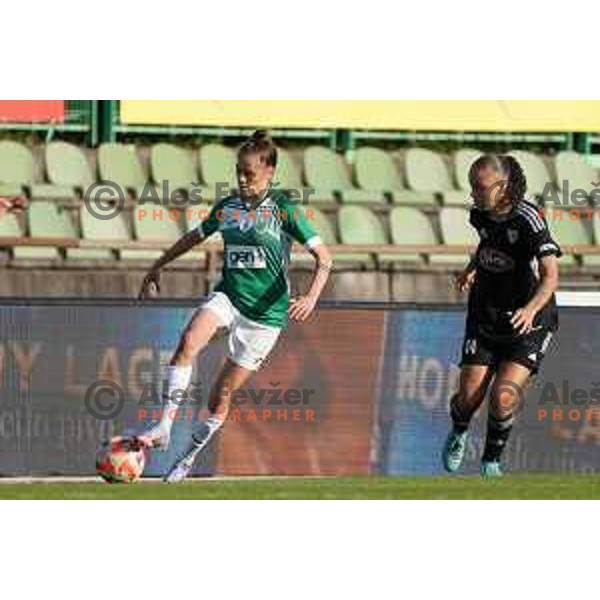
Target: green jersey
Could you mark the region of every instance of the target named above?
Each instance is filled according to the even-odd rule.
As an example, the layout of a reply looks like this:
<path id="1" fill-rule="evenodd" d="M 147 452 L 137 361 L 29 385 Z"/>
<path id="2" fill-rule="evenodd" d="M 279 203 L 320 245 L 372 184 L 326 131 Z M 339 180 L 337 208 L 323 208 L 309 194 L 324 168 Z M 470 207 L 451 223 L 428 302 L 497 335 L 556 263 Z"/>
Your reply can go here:
<path id="1" fill-rule="evenodd" d="M 289 280 L 288 275 L 291 244 L 293 240 L 312 248 L 321 242 L 301 207 L 292 204 L 282 191 L 273 196 L 269 196 L 259 205 L 253 208 L 237 195 L 228 197 L 215 205 L 207 218 L 197 228 L 204 239 L 217 231 L 222 234 L 224 245 L 224 255 L 222 279 L 215 289 L 226 294 L 234 306 L 247 318 L 256 322 L 281 328 L 287 324 L 289 300 Z"/>

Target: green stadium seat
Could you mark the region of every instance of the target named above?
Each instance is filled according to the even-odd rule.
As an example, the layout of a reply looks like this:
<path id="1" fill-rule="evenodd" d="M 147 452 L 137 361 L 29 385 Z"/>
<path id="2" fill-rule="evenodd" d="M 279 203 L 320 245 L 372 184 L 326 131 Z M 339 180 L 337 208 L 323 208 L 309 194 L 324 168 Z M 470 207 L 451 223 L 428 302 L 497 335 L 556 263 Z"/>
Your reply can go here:
<path id="1" fill-rule="evenodd" d="M 168 181 L 170 194 L 177 189 L 181 189 L 188 193 L 197 186 L 193 185 L 198 182 L 198 177 L 192 155 L 188 150 L 168 143 L 159 143 L 152 146 L 150 161 L 152 176 L 157 185 L 161 186 L 163 181 Z"/>
<path id="2" fill-rule="evenodd" d="M 476 232 L 469 223 L 469 210 L 458 207 L 444 207 L 440 212 L 439 216 L 440 220 L 440 226 L 443 243 L 450 245 L 469 245 L 476 246 L 479 240 Z M 469 254 L 449 255 L 440 255 L 430 255 L 430 263 L 435 264 L 446 264 L 456 266 L 466 266 L 469 259 Z"/>
<path id="3" fill-rule="evenodd" d="M 14 214 L 9 213 L 4 215 L 2 219 L 0 219 L 0 236 L 7 237 L 21 237 L 23 234 L 17 218 Z"/>
<path id="4" fill-rule="evenodd" d="M 215 200 L 217 193 L 216 187 L 217 183 L 229 185 L 229 191 L 225 190 L 227 196 L 237 188 L 236 157 L 235 152 L 230 148 L 217 144 L 207 144 L 201 148 L 199 153 L 200 165 L 200 170 L 204 184 L 201 195 L 204 200 Z"/>
<path id="5" fill-rule="evenodd" d="M 136 239 L 140 241 L 151 242 L 165 242 L 174 243 L 183 236 L 183 221 L 185 221 L 185 213 L 179 213 L 179 220 L 173 220 L 170 215 L 176 214 L 163 207 L 156 207 L 153 211 L 142 218 L 138 218 L 137 214 L 133 213 L 133 226 Z M 122 250 L 120 254 L 122 260 L 156 260 L 163 254 L 164 250 L 133 250 Z M 187 260 L 196 258 L 191 253 L 187 253 L 177 260 Z"/>
<path id="6" fill-rule="evenodd" d="M 299 170 L 292 157 L 287 151 L 278 148 L 278 160 L 277 167 L 273 181 L 273 184 L 276 190 L 293 190 L 300 194 L 299 202 L 307 197 L 309 204 L 315 199 L 315 195 L 308 195 L 306 191 L 309 188 L 302 183 Z"/>
<path id="7" fill-rule="evenodd" d="M 32 203 L 28 209 L 27 214 L 29 233 L 31 237 L 78 239 L 77 234 L 67 211 L 63 210 L 54 203 L 42 200 Z M 56 260 L 61 258 L 59 249 L 53 246 L 36 246 L 26 247 L 14 247 L 14 258 L 25 259 Z"/>
<path id="8" fill-rule="evenodd" d="M 471 188 L 469 178 L 469 172 L 472 165 L 482 154 L 482 152 L 478 150 L 470 148 L 464 148 L 455 152 L 453 156 L 454 172 L 456 183 L 459 189 L 470 194 Z"/>
<path id="9" fill-rule="evenodd" d="M 369 208 L 360 206 L 342 206 L 338 213 L 338 222 L 341 240 L 342 244 L 388 244 L 384 229 L 381 223 L 377 217 Z M 353 260 L 369 266 L 373 264 L 369 254 L 353 254 Z"/>
<path id="10" fill-rule="evenodd" d="M 462 190 L 453 190 L 442 193 L 442 201 L 444 206 L 464 207 L 469 208 L 473 205 L 473 200 L 469 192 Z"/>
<path id="11" fill-rule="evenodd" d="M 543 160 L 538 156 L 530 152 L 519 150 L 515 150 L 508 153 L 512 156 L 519 162 L 524 171 L 527 181 L 528 194 L 537 198 L 541 197 L 545 189 L 548 184 L 553 185 L 553 183 Z"/>
<path id="12" fill-rule="evenodd" d="M 600 182 L 600 175 L 598 171 L 586 162 L 582 155 L 572 151 L 564 151 L 557 154 L 555 159 L 556 185 L 559 191 L 559 199 L 563 202 L 562 192 L 563 186 L 563 181 L 568 181 L 568 185 L 570 196 L 575 189 L 582 189 L 589 195 L 595 188 L 593 184 Z M 569 203 L 574 206 L 571 197 L 569 197 Z M 587 208 L 580 205 L 579 208 Z"/>
<path id="13" fill-rule="evenodd" d="M 419 193 L 405 189 L 402 183 L 399 172 L 391 155 L 378 148 L 364 147 L 355 151 L 354 158 L 354 173 L 357 183 L 361 189 L 370 191 L 375 198 L 385 195 L 391 196 L 393 203 L 409 205 L 435 205 L 435 199 L 432 193 Z"/>
<path id="14" fill-rule="evenodd" d="M 327 147 L 313 146 L 306 149 L 304 153 L 304 171 L 307 183 L 315 190 L 315 201 L 326 200 L 333 200 L 338 193 L 344 203 L 380 203 L 385 200 L 380 189 L 371 191 L 355 188 L 345 167 L 343 158 Z"/>
<path id="15" fill-rule="evenodd" d="M 19 184 L 8 183 L 4 183 L 0 182 L 0 196 L 4 197 L 21 196 L 24 192 L 23 187 Z"/>
<path id="16" fill-rule="evenodd" d="M 100 241 L 106 241 L 108 246 L 112 242 L 130 242 L 132 237 L 122 212 L 111 219 L 104 220 L 96 218 L 84 207 L 81 207 L 80 212 L 81 231 L 83 240 Z M 68 260 L 89 260 L 96 261 L 100 260 L 109 261 L 116 258 L 111 249 L 107 248 L 68 248 L 66 255 Z"/>
<path id="17" fill-rule="evenodd" d="M 593 216 L 592 225 L 592 243 L 596 246 L 600 246 L 600 211 L 595 211 Z M 600 255 L 585 255 L 583 259 L 584 264 L 588 266 L 600 266 Z M 562 257 L 559 262 L 562 262 Z"/>
<path id="18" fill-rule="evenodd" d="M 285 149 L 278 148 L 277 155 L 277 166 L 274 178 L 274 182 L 279 190 L 293 189 L 300 190 L 304 187 L 301 180 L 300 172 L 289 153 Z"/>
<path id="19" fill-rule="evenodd" d="M 82 198 L 95 181 L 95 177 L 84 153 L 79 147 L 69 143 L 59 141 L 50 143 L 46 146 L 45 155 L 46 171 L 50 184 L 35 186 L 34 194 L 42 198 L 72 198 L 80 194 Z M 105 191 L 101 196 L 105 200 L 118 201 L 118 195 L 115 191 L 111 194 Z M 107 186 L 102 186 L 105 190 Z"/>
<path id="20" fill-rule="evenodd" d="M 134 146 L 117 143 L 105 143 L 100 145 L 97 155 L 99 172 L 101 179 L 115 182 L 125 193 L 129 190 L 133 191 L 136 198 L 140 198 L 145 191 L 162 200 L 162 189 L 150 183 L 142 168 Z"/>
<path id="21" fill-rule="evenodd" d="M 547 217 L 547 221 L 548 227 L 558 244 L 562 246 L 571 245 L 587 245 L 591 244 L 591 237 L 585 227 L 584 221 L 580 219 L 570 220 L 568 210 L 562 213 L 562 219 L 552 218 L 552 212 Z M 577 260 L 575 256 L 571 255 L 563 255 L 559 260 L 559 266 L 570 266 L 577 265 Z M 584 264 L 594 265 L 600 264 L 599 257 L 590 256 L 586 257 L 582 257 Z"/>
<path id="22" fill-rule="evenodd" d="M 25 188 L 31 187 L 34 182 L 34 162 L 32 154 L 29 148 L 18 142 L 8 140 L 0 141 L 0 193 L 9 196 L 22 194 Z"/>
<path id="23" fill-rule="evenodd" d="M 12 256 L 18 260 L 52 260 L 59 259 L 60 255 L 55 247 L 18 246 L 12 248 Z M 23 237 L 23 232 L 16 216 L 12 214 L 6 214 L 0 221 L 0 236 Z"/>
<path id="24" fill-rule="evenodd" d="M 390 224 L 392 243 L 399 246 L 406 245 L 436 245 L 440 243 L 436 236 L 431 222 L 427 215 L 416 208 L 410 207 L 395 207 L 390 213 Z M 423 263 L 423 256 L 418 254 L 388 255 L 383 254 L 379 256 L 379 262 L 383 264 L 390 263 Z"/>
<path id="25" fill-rule="evenodd" d="M 407 151 L 405 157 L 405 164 L 407 183 L 412 190 L 418 191 L 440 193 L 451 191 L 454 189 L 445 163 L 442 157 L 438 154 L 430 150 L 419 148 L 414 148 Z"/>

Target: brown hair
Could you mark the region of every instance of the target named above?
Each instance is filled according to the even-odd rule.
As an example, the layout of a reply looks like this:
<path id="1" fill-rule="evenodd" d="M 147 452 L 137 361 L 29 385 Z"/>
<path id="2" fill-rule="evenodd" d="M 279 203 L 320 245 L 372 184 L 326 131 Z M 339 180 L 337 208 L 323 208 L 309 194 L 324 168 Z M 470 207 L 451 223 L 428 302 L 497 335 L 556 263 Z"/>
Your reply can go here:
<path id="1" fill-rule="evenodd" d="M 277 149 L 272 139 L 266 130 L 257 130 L 248 138 L 240 148 L 238 152 L 238 156 L 245 154 L 259 154 L 261 161 L 265 163 L 268 166 L 277 167 Z"/>

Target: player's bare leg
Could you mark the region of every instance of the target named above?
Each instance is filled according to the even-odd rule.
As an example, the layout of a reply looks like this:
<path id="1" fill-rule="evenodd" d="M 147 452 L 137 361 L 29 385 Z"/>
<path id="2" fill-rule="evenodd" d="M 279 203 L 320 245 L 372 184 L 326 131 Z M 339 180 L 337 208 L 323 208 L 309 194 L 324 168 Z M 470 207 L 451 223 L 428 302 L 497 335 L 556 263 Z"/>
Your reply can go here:
<path id="1" fill-rule="evenodd" d="M 171 429 L 174 421 L 172 412 L 179 407 L 172 401 L 174 392 L 188 389 L 192 373 L 193 362 L 198 353 L 203 350 L 221 325 L 218 316 L 211 310 L 199 309 L 192 318 L 181 337 L 177 348 L 166 370 L 167 387 L 166 396 L 163 400 L 162 417 L 160 421 L 143 434 L 136 438 L 144 447 L 165 449 L 169 445 Z"/>
<path id="2" fill-rule="evenodd" d="M 527 367 L 513 362 L 503 362 L 499 368 L 491 392 L 485 447 L 481 463 L 481 474 L 485 477 L 498 477 L 502 475 L 500 464 L 501 456 L 509 438 L 515 419 L 515 414 L 520 405 L 524 400 L 524 391 L 531 373 Z"/>
<path id="3" fill-rule="evenodd" d="M 494 374 L 492 369 L 488 366 L 482 365 L 466 365 L 461 368 L 459 392 L 454 395 L 450 402 L 450 411 L 453 427 L 446 440 L 442 455 L 444 467 L 448 472 L 456 472 L 462 463 L 466 449 L 469 423 L 483 402 L 487 391 Z"/>
<path id="4" fill-rule="evenodd" d="M 165 481 L 169 483 L 178 483 L 184 480 L 190 472 L 196 459 L 200 453 L 207 445 L 214 435 L 224 424 L 228 414 L 231 401 L 231 395 L 234 391 L 243 387 L 255 372 L 242 367 L 227 359 L 211 391 L 208 408 L 211 416 L 205 421 L 201 422 L 192 436 L 191 442 L 186 452 L 174 465 L 166 476 Z"/>

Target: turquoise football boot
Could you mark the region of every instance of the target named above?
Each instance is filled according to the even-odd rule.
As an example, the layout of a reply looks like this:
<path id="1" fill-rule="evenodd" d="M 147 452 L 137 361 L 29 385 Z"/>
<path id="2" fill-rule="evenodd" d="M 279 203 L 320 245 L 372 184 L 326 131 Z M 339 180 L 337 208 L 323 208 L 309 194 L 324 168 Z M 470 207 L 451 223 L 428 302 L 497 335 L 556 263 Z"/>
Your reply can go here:
<path id="1" fill-rule="evenodd" d="M 442 457 L 443 463 L 445 470 L 451 473 L 457 472 L 462 463 L 466 451 L 468 435 L 467 431 L 459 433 L 454 430 L 452 430 L 448 436 L 443 450 Z"/>
<path id="2" fill-rule="evenodd" d="M 503 473 L 499 462 L 493 461 L 481 461 L 480 471 L 482 478 L 499 478 L 503 476 Z"/>

